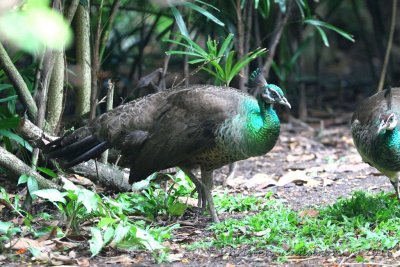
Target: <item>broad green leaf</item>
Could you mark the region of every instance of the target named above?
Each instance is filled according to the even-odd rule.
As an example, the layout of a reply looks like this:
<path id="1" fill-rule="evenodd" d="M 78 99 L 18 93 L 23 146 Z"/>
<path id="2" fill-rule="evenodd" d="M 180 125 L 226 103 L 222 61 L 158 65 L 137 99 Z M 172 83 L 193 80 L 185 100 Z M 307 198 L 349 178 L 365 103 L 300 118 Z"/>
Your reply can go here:
<path id="1" fill-rule="evenodd" d="M 154 250 L 159 249 L 163 249 L 164 247 L 159 242 L 155 240 L 153 236 L 152 236 L 146 231 L 137 227 L 136 230 L 136 237 L 142 240 L 143 241 L 142 243 L 146 248 L 147 249 L 151 251 Z"/>
<path id="2" fill-rule="evenodd" d="M 187 206 L 185 204 L 178 202 L 173 204 L 169 206 L 168 207 L 168 213 L 173 216 L 180 216 L 184 214 L 187 208 Z"/>
<path id="3" fill-rule="evenodd" d="M 63 188 L 68 191 L 74 191 L 74 192 L 79 189 L 78 188 L 77 186 L 67 179 L 63 177 L 61 177 L 61 179 L 63 183 Z"/>
<path id="4" fill-rule="evenodd" d="M 41 167 L 37 167 L 37 171 L 38 170 L 43 173 L 44 173 L 53 178 L 57 177 L 57 174 L 51 170 L 47 168 Z"/>
<path id="5" fill-rule="evenodd" d="M 121 223 L 122 224 L 119 224 L 115 230 L 114 237 L 110 245 L 113 247 L 115 247 L 126 237 L 129 232 L 131 227 L 129 226 L 125 226 Z M 136 226 L 131 226 L 134 227 Z"/>
<path id="6" fill-rule="evenodd" d="M 32 147 L 29 143 L 19 136 L 7 130 L 1 130 L 0 128 L 0 136 L 4 136 L 9 138 L 15 141 L 19 144 L 26 148 L 28 151 L 32 152 L 33 148 Z"/>
<path id="7" fill-rule="evenodd" d="M 27 183 L 27 187 L 30 194 L 33 200 L 34 199 L 36 198 L 34 194 L 34 192 L 38 191 L 39 190 L 39 186 L 37 181 L 34 177 L 30 176 L 28 176 Z"/>
<path id="8" fill-rule="evenodd" d="M 92 252 L 92 257 L 96 255 L 100 252 L 104 245 L 104 244 L 101 232 L 100 230 L 94 227 L 92 227 L 90 228 L 91 232 L 91 236 L 92 236 L 89 242 L 90 248 L 91 254 Z"/>
<path id="9" fill-rule="evenodd" d="M 31 193 L 39 197 L 47 200 L 53 202 L 59 202 L 65 204 L 66 204 L 66 201 L 64 197 L 67 194 L 65 193 L 61 193 L 59 190 L 55 189 L 41 189 L 43 190 L 38 190 Z"/>
<path id="10" fill-rule="evenodd" d="M 0 233 L 5 234 L 7 234 L 8 231 L 13 224 L 10 222 L 6 222 L 0 221 Z"/>
<path id="11" fill-rule="evenodd" d="M 112 227 L 108 227 L 104 232 L 103 236 L 104 240 L 104 244 L 108 244 L 112 239 L 114 236 L 115 231 L 114 230 Z"/>
<path id="12" fill-rule="evenodd" d="M 97 210 L 98 202 L 97 203 L 97 198 L 95 193 L 89 190 L 85 189 L 82 189 L 78 190 L 78 203 L 82 203 L 85 207 L 88 214 L 94 210 Z"/>
<path id="13" fill-rule="evenodd" d="M 18 185 L 27 183 L 28 179 L 29 176 L 26 174 L 24 174 L 20 176 L 18 182 L 17 186 Z"/>
<path id="14" fill-rule="evenodd" d="M 102 228 L 106 226 L 110 226 L 108 225 L 115 223 L 116 220 L 110 217 L 104 217 L 102 218 L 101 218 L 97 225 L 98 228 Z"/>
<path id="15" fill-rule="evenodd" d="M 18 117 L 9 117 L 11 118 L 0 119 L 0 129 L 7 129 L 16 128 L 18 125 L 20 121 L 20 118 Z"/>
<path id="16" fill-rule="evenodd" d="M 221 26 L 225 26 L 225 24 L 221 21 L 218 19 L 208 11 L 201 7 L 194 4 L 190 2 L 185 2 L 185 6 L 186 6 L 200 13 L 209 19 L 213 21 L 217 24 Z"/>

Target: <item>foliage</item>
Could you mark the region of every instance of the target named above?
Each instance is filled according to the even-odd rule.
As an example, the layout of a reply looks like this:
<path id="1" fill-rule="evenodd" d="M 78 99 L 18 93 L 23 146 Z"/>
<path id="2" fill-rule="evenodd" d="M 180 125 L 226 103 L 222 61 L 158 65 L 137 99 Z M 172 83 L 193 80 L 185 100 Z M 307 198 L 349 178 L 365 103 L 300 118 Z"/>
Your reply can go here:
<path id="1" fill-rule="evenodd" d="M 158 184 L 150 183 L 150 178 L 148 184 L 142 183 L 142 194 L 134 193 L 121 193 L 114 199 L 105 196 L 101 196 L 89 190 L 77 186 L 66 179 L 63 179 L 64 186 L 62 191 L 54 189 L 38 189 L 36 180 L 32 177 L 25 175 L 20 177 L 19 184 L 27 184 L 28 190 L 33 199 L 38 201 L 42 199 L 54 205 L 66 222 L 64 232 L 60 231 L 61 236 L 66 236 L 71 228 L 74 233 L 82 233 L 81 225 L 90 221 L 98 221 L 89 228 L 91 236 L 89 243 L 92 256 L 98 255 L 105 247 L 118 248 L 128 250 L 139 250 L 144 249 L 154 252 L 154 257 L 159 261 L 165 260 L 167 248 L 162 245 L 163 240 L 171 238 L 171 232 L 180 226 L 173 224 L 167 227 L 155 227 L 148 225 L 146 217 L 152 219 L 156 216 L 181 216 L 185 211 L 187 206 L 179 201 L 179 197 L 188 196 L 193 190 L 193 185 L 188 177 L 181 171 L 174 176 L 170 176 L 172 183 L 165 192 Z M 30 232 L 23 233 L 25 235 L 30 234 L 36 237 L 41 236 L 52 229 L 44 227 L 31 227 L 33 216 L 21 208 L 19 197 L 15 196 L 14 201 L 4 189 L 0 188 L 0 199 L 8 204 L 18 216 L 25 218 L 24 223 L 30 228 Z M 11 241 L 13 237 L 21 233 L 21 227 L 15 227 L 10 223 L 0 222 L 0 231 L 5 235 L 0 241 Z M 142 220 L 131 219 L 131 216 L 144 216 Z M 47 168 L 39 168 L 43 172 L 52 175 Z M 35 216 L 56 216 L 45 214 L 39 214 Z"/>
<path id="2" fill-rule="evenodd" d="M 299 255 L 309 255 L 315 253 L 332 252 L 342 254 L 370 250 L 382 251 L 394 248 L 400 240 L 400 208 L 396 199 L 387 194 L 382 193 L 375 195 L 369 195 L 363 192 L 355 192 L 351 198 L 338 200 L 335 204 L 314 210 L 310 213 L 298 212 L 286 207 L 279 201 L 272 199 L 266 200 L 259 213 L 238 219 L 228 219 L 218 224 L 213 225 L 209 228 L 214 232 L 215 238 L 191 245 L 191 248 L 212 246 L 218 248 L 229 246 L 233 247 L 247 245 L 253 252 L 267 249 L 281 256 L 294 254 Z"/>
<path id="3" fill-rule="evenodd" d="M 260 48 L 249 53 L 236 61 L 235 60 L 235 51 L 229 51 L 229 48 L 232 47 L 232 43 L 234 35 L 233 34 L 229 34 L 218 49 L 218 41 L 208 38 L 206 45 L 207 49 L 206 50 L 188 37 L 182 36 L 183 41 L 177 40 L 166 40 L 187 49 L 187 51 L 178 51 L 180 50 L 167 51 L 167 54 L 172 55 L 176 54 L 181 55 L 185 55 L 195 58 L 189 61 L 189 64 L 203 64 L 201 68 L 216 78 L 217 83 L 219 83 L 228 86 L 234 77 L 247 65 L 256 58 L 266 53 L 266 48 Z"/>
<path id="4" fill-rule="evenodd" d="M 46 47 L 53 49 L 59 50 L 70 44 L 72 40 L 72 32 L 68 25 L 60 14 L 55 12 L 49 8 L 49 0 L 27 0 L 25 3 L 14 10 L 13 10 L 11 6 L 9 11 L 0 17 L 0 33 L 14 44 L 23 50 L 30 53 L 35 54 L 39 52 L 43 52 Z"/>

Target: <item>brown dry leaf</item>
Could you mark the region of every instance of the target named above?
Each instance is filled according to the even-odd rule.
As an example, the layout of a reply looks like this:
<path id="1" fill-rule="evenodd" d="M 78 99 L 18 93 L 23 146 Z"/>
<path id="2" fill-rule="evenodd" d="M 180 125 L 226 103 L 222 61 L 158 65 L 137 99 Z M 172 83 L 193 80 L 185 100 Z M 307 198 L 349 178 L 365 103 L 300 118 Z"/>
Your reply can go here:
<path id="1" fill-rule="evenodd" d="M 234 267 L 237 265 L 230 263 L 228 263 L 224 266 L 227 267 Z"/>
<path id="2" fill-rule="evenodd" d="M 292 183 L 299 184 L 297 183 L 305 184 L 305 186 L 313 187 L 318 185 L 321 183 L 320 182 L 307 176 L 305 171 L 301 171 L 297 170 L 298 171 L 291 171 L 282 176 L 278 181 L 277 186 L 284 186 L 290 183 Z"/>
<path id="3" fill-rule="evenodd" d="M 62 241 L 58 239 L 53 239 L 54 243 L 55 242 L 58 249 L 64 249 L 62 250 L 68 249 L 72 249 L 80 246 L 80 244 L 79 243 L 71 242 Z"/>
<path id="4" fill-rule="evenodd" d="M 31 248 L 29 247 L 36 248 L 41 248 L 41 242 L 27 238 L 21 238 L 12 241 L 4 246 L 7 248 L 9 248 L 12 244 L 12 247 L 11 248 L 15 250 L 24 249 Z"/>
<path id="5" fill-rule="evenodd" d="M 132 265 L 134 263 L 138 263 L 135 260 L 130 257 L 126 255 L 119 255 L 121 256 L 112 257 L 108 257 L 108 260 L 104 262 L 107 264 L 115 264 L 128 265 Z"/>
<path id="6" fill-rule="evenodd" d="M 308 210 L 303 210 L 299 212 L 299 217 L 302 218 L 307 217 L 314 218 L 318 216 L 319 215 L 319 211 L 318 210 L 310 209 L 306 209 Z"/>
<path id="7" fill-rule="evenodd" d="M 269 186 L 273 186 L 277 184 L 277 181 L 268 175 L 264 173 L 256 173 L 251 179 L 247 180 L 244 184 L 245 187 L 250 188 L 262 189 L 267 187 Z"/>
<path id="8" fill-rule="evenodd" d="M 72 176 L 68 178 L 69 180 L 75 184 L 78 184 L 84 186 L 92 186 L 93 184 L 93 182 L 87 178 L 84 177 L 77 174 L 73 174 Z"/>
<path id="9" fill-rule="evenodd" d="M 167 258 L 168 262 L 175 262 L 182 261 L 183 257 L 184 257 L 184 253 L 177 253 L 175 254 L 169 254 Z"/>

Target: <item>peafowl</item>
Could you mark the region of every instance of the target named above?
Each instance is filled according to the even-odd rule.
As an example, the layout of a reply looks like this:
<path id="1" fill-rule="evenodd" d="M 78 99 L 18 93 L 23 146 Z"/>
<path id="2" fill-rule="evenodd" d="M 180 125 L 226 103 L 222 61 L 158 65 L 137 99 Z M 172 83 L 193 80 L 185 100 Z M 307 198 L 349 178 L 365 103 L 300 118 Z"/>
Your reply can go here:
<path id="1" fill-rule="evenodd" d="M 278 86 L 267 83 L 258 69 L 252 75 L 248 85 L 259 89 L 257 98 L 236 89 L 209 85 L 195 85 L 187 87 L 166 90 L 129 102 L 103 114 L 85 126 L 47 145 L 46 152 L 49 158 L 58 158 L 62 166 L 67 168 L 96 157 L 110 147 L 120 150 L 121 154 L 130 160 L 130 183 L 141 181 L 154 172 L 176 166 L 180 167 L 194 183 L 199 196 L 198 205 L 204 209 L 207 203 L 213 221 L 218 222 L 211 193 L 213 170 L 229 163 L 265 154 L 274 147 L 280 132 L 280 122 L 272 104 L 280 104 L 290 108 L 290 104 L 285 97 L 283 92 Z M 197 179 L 192 170 L 199 167 L 201 171 L 201 179 Z"/>
<path id="2" fill-rule="evenodd" d="M 351 130 L 354 143 L 363 160 L 364 161 L 377 169 L 382 173 L 388 177 L 395 190 L 397 197 L 400 201 L 399 188 L 400 160 L 400 132 L 397 124 L 400 110 L 400 88 L 388 89 L 377 93 L 363 101 L 357 108 L 352 118 L 351 126 Z"/>

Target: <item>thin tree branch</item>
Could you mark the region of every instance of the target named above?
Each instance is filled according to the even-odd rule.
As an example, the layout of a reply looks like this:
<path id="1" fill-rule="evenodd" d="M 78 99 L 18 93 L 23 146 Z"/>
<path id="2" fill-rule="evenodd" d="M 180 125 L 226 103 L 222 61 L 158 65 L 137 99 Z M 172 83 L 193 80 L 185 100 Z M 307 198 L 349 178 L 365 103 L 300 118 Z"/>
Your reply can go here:
<path id="1" fill-rule="evenodd" d="M 280 41 L 281 36 L 289 18 L 291 10 L 292 2 L 289 2 L 288 7 L 285 14 L 280 13 L 280 19 L 278 19 L 278 23 L 276 27 L 275 33 L 273 36 L 269 46 L 269 51 L 267 59 L 263 67 L 263 73 L 266 78 L 268 78 L 270 69 L 276 52 L 277 47 Z"/>
<path id="2" fill-rule="evenodd" d="M 4 47 L 0 41 L 0 66 L 5 72 L 7 76 L 13 85 L 17 93 L 19 98 L 27 110 L 28 115 L 31 120 L 36 120 L 38 110 L 35 102 L 26 84 L 21 75 L 11 60 Z"/>
<path id="3" fill-rule="evenodd" d="M 391 52 L 395 27 L 396 22 L 397 4 L 397 0 L 393 0 L 392 3 L 392 12 L 390 30 L 384 59 L 383 66 L 382 70 L 378 87 L 378 92 L 383 90 L 384 83 L 386 75 L 387 67 L 389 61 L 389 57 Z"/>
<path id="4" fill-rule="evenodd" d="M 72 21 L 78 7 L 80 0 L 72 0 L 67 11 L 65 15 L 65 17 L 69 24 L 71 24 Z"/>

